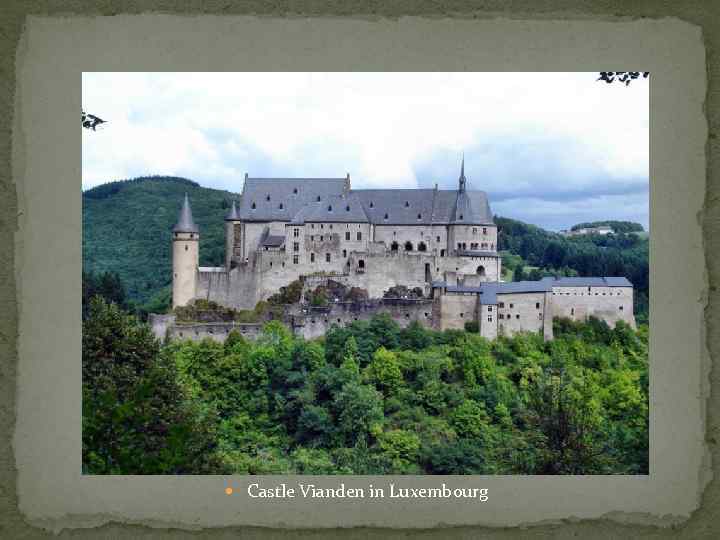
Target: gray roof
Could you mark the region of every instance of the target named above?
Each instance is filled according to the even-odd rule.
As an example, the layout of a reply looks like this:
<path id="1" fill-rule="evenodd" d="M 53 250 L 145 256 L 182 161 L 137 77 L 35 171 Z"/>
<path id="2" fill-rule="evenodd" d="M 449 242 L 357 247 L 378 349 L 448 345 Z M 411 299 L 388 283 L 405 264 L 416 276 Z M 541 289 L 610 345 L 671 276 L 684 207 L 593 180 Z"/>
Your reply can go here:
<path id="1" fill-rule="evenodd" d="M 291 224 L 302 224 L 306 222 L 335 222 L 368 223 L 368 218 L 358 197 L 351 192 L 346 195 L 335 195 L 327 197 L 320 202 L 312 202 L 303 207 L 293 218 Z"/>
<path id="2" fill-rule="evenodd" d="M 497 252 L 490 251 L 468 250 L 460 250 L 457 254 L 461 256 L 484 257 L 499 257 Z"/>
<path id="3" fill-rule="evenodd" d="M 551 283 L 553 287 L 584 287 L 588 286 L 603 287 L 607 286 L 616 287 L 633 287 L 632 283 L 625 277 L 563 277 L 559 278 L 547 277 L 542 280 Z"/>
<path id="4" fill-rule="evenodd" d="M 631 282 L 624 277 L 582 277 L 562 278 L 546 277 L 536 281 L 500 282 L 483 282 L 478 287 L 455 286 L 447 286 L 442 282 L 432 282 L 433 287 L 445 287 L 448 292 L 473 293 L 481 295 L 481 304 L 497 304 L 497 294 L 508 294 L 542 292 L 550 292 L 553 287 L 576 286 L 600 286 L 623 287 L 632 287 Z"/>
<path id="5" fill-rule="evenodd" d="M 241 199 L 239 212 L 240 218 L 245 221 L 291 221 L 300 210 L 307 204 L 316 202 L 319 196 L 322 202 L 329 197 L 341 195 L 346 185 L 347 178 L 292 178 L 246 178 Z"/>
<path id="6" fill-rule="evenodd" d="M 179 213 L 178 220 L 173 228 L 173 232 L 178 232 L 199 233 L 199 227 L 194 223 L 187 193 L 186 192 L 184 199 L 183 204 Z"/>
<path id="7" fill-rule="evenodd" d="M 301 223 L 315 221 L 328 221 L 369 222 L 375 224 L 402 225 L 422 225 L 460 223 L 477 225 L 494 224 L 486 193 L 481 191 L 423 189 L 386 189 L 348 190 L 349 178 L 246 178 L 238 214 L 242 221 L 280 221 Z M 346 197 L 350 203 L 352 216 L 335 211 L 341 197 Z M 362 206 L 362 211 L 354 206 L 358 204 Z M 328 211 L 328 206 L 333 206 L 332 212 Z M 343 209 L 348 205 L 341 203 Z"/>
<path id="8" fill-rule="evenodd" d="M 279 235 L 267 235 L 262 241 L 262 245 L 265 247 L 278 247 L 282 246 L 285 240 L 285 236 Z"/>
<path id="9" fill-rule="evenodd" d="M 231 208 L 225 218 L 226 221 L 239 221 L 240 219 L 235 200 L 234 201 L 233 199 Z"/>
<path id="10" fill-rule="evenodd" d="M 489 224 L 493 223 L 489 203 L 485 192 L 479 191 L 459 191 L 454 208 L 454 211 L 451 220 L 452 223 L 466 224 Z"/>

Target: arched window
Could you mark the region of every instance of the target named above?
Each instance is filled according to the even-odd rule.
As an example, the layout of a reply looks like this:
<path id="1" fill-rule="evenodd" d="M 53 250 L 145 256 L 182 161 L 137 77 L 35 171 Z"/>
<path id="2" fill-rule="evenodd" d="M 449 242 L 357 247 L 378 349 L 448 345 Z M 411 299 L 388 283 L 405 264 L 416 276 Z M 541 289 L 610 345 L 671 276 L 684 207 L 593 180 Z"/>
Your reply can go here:
<path id="1" fill-rule="evenodd" d="M 384 220 L 388 220 L 388 216 L 389 217 L 387 213 L 385 213 L 384 218 Z"/>
<path id="2" fill-rule="evenodd" d="M 405 251 L 409 251 L 407 252 L 413 251 L 413 244 L 409 241 L 408 240 L 405 244 Z"/>
<path id="3" fill-rule="evenodd" d="M 365 264 L 364 260 L 360 259 L 358 262 L 358 266 L 360 269 L 364 269 L 365 268 Z"/>
<path id="4" fill-rule="evenodd" d="M 405 203 L 405 207 L 409 207 L 409 201 L 406 201 Z"/>
<path id="5" fill-rule="evenodd" d="M 328 212 L 332 212 L 332 207 L 330 204 L 328 207 Z"/>
<path id="6" fill-rule="evenodd" d="M 484 266 L 483 267 L 482 265 L 477 267 L 477 275 L 481 276 L 485 276 L 486 274 L 486 272 Z"/>
<path id="7" fill-rule="evenodd" d="M 298 193 L 298 189 L 296 188 L 294 188 L 293 191 L 294 194 L 297 194 Z"/>
<path id="8" fill-rule="evenodd" d="M 266 197 L 266 201 L 270 201 L 271 199 L 270 195 L 268 194 Z"/>
<path id="9" fill-rule="evenodd" d="M 256 204 L 254 201 L 251 206 L 251 209 L 254 209 L 252 210 L 256 209 Z"/>
<path id="10" fill-rule="evenodd" d="M 422 216 L 419 212 L 417 215 L 417 219 L 420 220 L 422 219 Z"/>
<path id="11" fill-rule="evenodd" d="M 423 252 L 425 252 L 427 249 L 426 245 L 424 242 L 420 242 L 418 246 L 418 251 Z"/>
<path id="12" fill-rule="evenodd" d="M 370 208 L 374 208 L 374 203 L 371 201 L 369 205 Z"/>
<path id="13" fill-rule="evenodd" d="M 346 207 L 346 211 L 348 212 L 350 211 L 350 207 L 348 204 Z"/>
<path id="14" fill-rule="evenodd" d="M 318 194 L 317 198 L 317 202 L 320 202 L 321 200 L 321 198 Z"/>
<path id="15" fill-rule="evenodd" d="M 280 210 L 284 209 L 284 207 L 283 203 L 280 203 L 279 205 L 279 209 L 282 209 Z"/>
<path id="16" fill-rule="evenodd" d="M 398 243 L 395 241 L 393 241 L 391 245 L 391 251 L 396 252 L 398 251 L 399 247 Z"/>

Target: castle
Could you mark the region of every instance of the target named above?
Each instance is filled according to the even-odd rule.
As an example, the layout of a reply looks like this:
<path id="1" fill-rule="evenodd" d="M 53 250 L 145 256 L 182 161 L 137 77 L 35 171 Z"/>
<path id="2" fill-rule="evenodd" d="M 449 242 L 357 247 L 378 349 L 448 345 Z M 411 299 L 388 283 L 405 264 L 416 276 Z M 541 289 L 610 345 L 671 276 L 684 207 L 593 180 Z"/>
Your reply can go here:
<path id="1" fill-rule="evenodd" d="M 286 322 L 306 338 L 321 335 L 333 323 L 345 324 L 385 310 L 403 326 L 414 320 L 434 329 L 464 328 L 467 321 L 476 322 L 480 334 L 490 339 L 523 331 L 541 332 L 547 340 L 552 338 L 552 317 L 566 317 L 580 321 L 592 315 L 613 325 L 620 319 L 634 327 L 632 284 L 624 277 L 547 278 L 537 281 L 501 282 L 501 260 L 497 250 L 497 231 L 486 193 L 469 189 L 463 160 L 456 190 L 424 189 L 352 189 L 349 175 L 344 178 L 252 178 L 247 175 L 238 205 L 234 201 L 226 217 L 226 259 L 223 267 L 199 267 L 200 232 L 193 219 L 187 194 L 173 230 L 173 307 L 184 306 L 198 297 L 235 309 L 250 309 L 295 280 L 302 280 L 305 292 L 331 281 L 366 291 L 369 302 L 349 304 L 336 299 L 320 311 L 302 302 L 286 309 Z M 175 324 L 174 319 L 155 317 L 153 325 L 157 332 L 179 337 L 221 337 L 235 325 L 250 335 L 258 329 L 233 323 L 197 324 L 194 329 Z M 419 297 L 383 299 L 387 290 L 397 285 L 423 292 Z"/>

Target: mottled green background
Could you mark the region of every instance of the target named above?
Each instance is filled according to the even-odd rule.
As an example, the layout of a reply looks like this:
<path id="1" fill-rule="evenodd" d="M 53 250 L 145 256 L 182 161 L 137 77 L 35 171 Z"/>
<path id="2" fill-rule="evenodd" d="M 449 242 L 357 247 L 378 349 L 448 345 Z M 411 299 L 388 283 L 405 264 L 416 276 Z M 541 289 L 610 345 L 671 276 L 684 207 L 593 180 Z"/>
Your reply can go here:
<path id="1" fill-rule="evenodd" d="M 106 15 L 154 11 L 185 14 L 214 13 L 281 15 L 350 15 L 368 18 L 410 15 L 466 17 L 490 17 L 498 15 L 523 18 L 605 19 L 674 16 L 702 27 L 707 50 L 708 70 L 708 90 L 707 103 L 710 137 L 708 148 L 708 193 L 702 218 L 710 277 L 709 307 L 707 311 L 708 347 L 714 358 L 720 344 L 720 335 L 717 331 L 717 271 L 713 255 L 719 246 L 717 155 L 718 77 L 717 53 L 720 37 L 714 27 L 720 19 L 720 5 L 716 2 L 537 2 L 428 2 L 389 2 L 387 7 L 383 3 L 339 2 L 245 2 L 236 4 L 229 2 L 197 2 L 27 2 L 4 3 L 0 10 L 2 54 L 2 153 L 4 158 L 0 178 L 0 276 L 0 538 L 31 538 L 51 535 L 24 524 L 16 506 L 14 459 L 11 445 L 14 417 L 17 317 L 13 271 L 13 236 L 16 229 L 17 202 L 9 163 L 15 80 L 15 53 L 25 16 L 29 14 L 63 14 Z M 227 538 L 241 536 L 251 538 L 298 537 L 436 537 L 487 537 L 491 538 L 542 537 L 639 538 L 673 537 L 698 538 L 720 537 L 720 523 L 717 519 L 713 530 L 713 510 L 717 510 L 720 497 L 719 481 L 715 480 L 705 491 L 703 505 L 688 522 L 675 529 L 625 526 L 609 522 L 581 522 L 545 525 L 522 530 L 466 528 L 404 532 L 396 530 L 358 529 L 339 531 L 288 531 L 238 528 L 195 532 L 166 530 L 115 524 L 96 529 L 63 532 L 60 537 L 85 538 L 144 538 L 148 537 Z M 708 407 L 708 444 L 717 460 L 718 375 L 716 370 L 711 375 L 714 392 Z M 71 497 L 72 493 L 57 493 L 58 497 Z"/>

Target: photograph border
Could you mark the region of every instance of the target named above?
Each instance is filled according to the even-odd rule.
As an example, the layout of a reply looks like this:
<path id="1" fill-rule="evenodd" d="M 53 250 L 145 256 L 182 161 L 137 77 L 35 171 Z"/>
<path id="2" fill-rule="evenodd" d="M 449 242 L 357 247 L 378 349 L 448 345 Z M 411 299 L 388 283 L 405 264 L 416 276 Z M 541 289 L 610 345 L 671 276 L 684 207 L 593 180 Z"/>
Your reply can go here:
<path id="1" fill-rule="evenodd" d="M 41 233 L 47 229 L 47 225 L 43 226 L 32 218 L 42 214 L 42 212 L 38 212 L 48 201 L 49 197 L 63 197 L 63 190 L 69 185 L 58 182 L 57 186 L 37 190 L 41 185 L 37 183 L 39 176 L 32 176 L 42 170 L 42 164 L 33 162 L 25 157 L 34 154 L 30 151 L 25 152 L 18 143 L 18 137 L 16 134 L 14 151 L 16 151 L 13 165 L 15 174 L 13 175 L 18 183 L 19 187 L 17 195 L 19 200 L 18 206 L 13 205 L 13 197 L 8 197 L 9 203 L 10 216 L 16 215 L 19 223 L 20 229 L 23 233 L 17 237 L 17 249 L 16 254 L 20 254 L 18 261 L 26 260 L 25 257 L 35 248 L 26 240 L 38 240 L 43 234 L 37 235 L 34 233 Z M 684 272 L 675 276 L 671 271 L 668 276 L 676 280 L 678 290 L 668 291 L 665 287 L 658 288 L 658 284 L 654 274 L 651 275 L 651 294 L 653 297 L 651 301 L 651 336 L 656 322 L 660 325 L 658 328 L 662 329 L 663 316 L 668 317 L 667 313 L 658 315 L 654 310 L 658 302 L 655 291 L 662 290 L 669 298 L 670 304 L 674 310 L 673 315 L 676 316 L 680 315 L 680 319 L 688 325 L 689 329 L 699 332 L 703 327 L 701 318 L 693 319 L 693 308 L 686 311 L 676 309 L 679 307 L 697 308 L 700 304 L 700 317 L 702 317 L 702 306 L 705 301 L 704 292 L 702 289 L 698 290 L 693 286 L 698 284 L 692 279 L 688 279 Z M 21 74 L 18 81 L 20 87 L 18 91 L 20 98 L 18 103 L 20 107 L 19 112 L 15 117 L 15 123 L 16 133 L 23 137 L 25 143 L 31 151 L 33 144 L 38 144 L 38 140 L 32 138 L 31 136 L 38 137 L 43 141 L 43 137 L 57 137 L 59 129 L 65 129 L 70 123 L 69 118 L 75 110 L 59 111 L 57 115 L 59 119 L 57 127 L 50 128 L 46 134 L 37 134 L 37 129 L 33 129 L 33 125 L 30 120 L 34 118 L 37 113 L 47 112 L 42 108 L 48 104 L 41 100 L 37 100 L 41 103 L 30 104 L 26 101 L 21 103 L 22 96 L 26 95 L 23 91 L 22 83 L 39 83 L 46 74 L 36 69 L 32 64 L 25 66 L 26 71 L 23 72 L 19 62 L 18 69 L 18 73 Z M 708 230 L 712 228 L 708 225 L 710 212 L 708 212 L 708 207 L 705 208 L 705 216 L 696 213 L 702 210 L 704 198 L 701 190 L 699 199 L 696 197 L 699 193 L 693 192 L 693 197 L 689 197 L 685 200 L 675 198 L 671 201 L 660 200 L 662 210 L 670 210 L 672 214 L 665 219 L 677 219 L 677 223 L 682 224 L 693 230 L 693 226 L 699 228 L 701 222 L 705 227 L 705 253 L 711 253 L 710 248 L 712 242 L 708 240 Z M 702 254 L 703 245 L 702 240 L 694 235 L 688 238 L 691 240 L 691 245 L 678 247 L 673 245 L 668 239 L 661 239 L 660 244 L 655 240 L 656 236 L 651 236 L 651 252 L 652 268 L 659 263 L 661 268 L 668 268 L 661 266 L 666 263 L 674 264 L 673 259 L 683 252 L 682 249 L 684 247 L 691 251 L 691 258 L 685 263 L 690 263 L 693 267 L 689 269 L 689 273 L 696 277 L 695 272 L 701 273 L 701 280 L 704 280 L 704 276 L 702 260 L 698 261 L 696 258 L 698 253 Z M 48 282 L 47 275 L 43 280 L 41 272 L 35 269 L 28 270 L 27 266 L 23 267 L 20 273 L 21 268 L 18 263 L 15 267 L 18 271 L 15 277 L 18 282 L 22 279 L 22 285 L 27 293 L 29 289 L 32 294 L 29 303 L 24 303 L 19 306 L 21 310 L 21 315 L 26 316 L 25 320 L 29 321 L 29 312 L 36 316 L 36 311 L 32 311 L 34 306 L 44 306 L 43 301 L 49 293 L 53 292 L 52 288 L 47 288 L 52 286 L 51 282 L 45 288 L 43 284 Z M 671 56 L 672 51 L 668 51 L 666 56 L 660 55 L 659 60 L 670 61 L 668 71 L 672 77 L 668 76 L 662 82 L 676 85 L 675 90 L 685 88 L 684 84 L 692 83 L 698 84 L 697 76 L 704 76 L 704 58 L 699 59 L 695 57 L 689 59 L 687 64 L 679 63 L 671 63 L 678 59 Z M 30 438 L 32 434 L 30 431 L 20 429 L 21 425 L 19 422 L 18 427 L 18 435 L 15 439 L 15 445 L 16 449 L 23 448 L 22 457 L 18 459 L 18 464 L 21 471 L 21 478 L 23 466 L 26 471 L 30 470 L 34 473 L 38 473 L 43 471 L 37 470 L 37 459 L 44 456 L 43 451 L 47 451 L 47 443 L 44 449 L 42 444 L 38 445 Z M 651 387 L 654 387 L 654 391 L 682 392 L 680 391 L 690 392 L 697 391 L 697 394 L 689 394 L 688 397 L 693 398 L 699 403 L 704 405 L 704 401 L 702 397 L 709 389 L 707 378 L 707 372 L 709 369 L 709 362 L 706 357 L 703 364 L 699 364 L 700 369 L 698 373 L 698 378 L 693 380 L 687 379 L 689 378 L 679 380 L 688 385 L 680 388 L 659 387 L 655 384 L 651 374 Z M 698 177 L 701 179 L 701 184 L 697 187 L 694 182 L 692 186 L 701 188 L 704 180 L 704 169 L 705 165 L 702 161 L 704 156 L 695 154 L 697 144 L 695 144 L 686 159 L 684 155 L 680 155 L 680 162 L 676 164 L 669 164 L 670 172 L 687 172 L 689 167 L 690 176 L 680 176 L 690 181 L 696 182 Z M 108 521 L 120 520 L 123 517 L 118 515 L 113 516 L 111 511 L 106 514 L 101 516 L 80 516 L 82 515 L 69 516 L 61 514 L 54 517 L 56 524 L 45 523 L 51 528 L 61 528 L 71 526 L 89 526 Z M 655 142 L 662 142 L 654 139 L 657 128 L 664 129 L 667 133 L 670 128 L 676 133 L 678 132 L 682 134 L 689 133 L 697 134 L 699 129 L 697 116 L 689 119 L 672 117 L 673 123 L 669 125 L 664 125 L 661 116 L 659 127 L 655 116 L 651 115 L 651 121 L 653 133 L 651 137 L 654 141 L 650 148 L 656 149 Z M 22 398 L 18 405 L 19 412 L 33 416 L 34 420 L 42 422 L 48 412 L 48 407 L 52 407 L 52 399 L 48 399 L 48 403 L 42 403 L 36 400 L 26 401 L 23 407 Z M 62 333 L 60 328 L 54 329 L 59 332 L 56 336 L 53 332 L 53 323 L 57 324 L 57 319 L 52 318 L 57 316 L 57 312 L 51 312 L 39 317 L 32 316 L 32 321 L 34 325 L 38 325 L 50 329 L 45 336 L 37 341 L 52 341 L 53 337 L 60 337 Z M 620 515 L 618 516 L 604 516 L 614 518 L 620 521 L 630 521 L 656 525 L 661 524 L 679 523 L 685 518 L 678 520 L 677 516 L 658 520 L 657 517 L 647 516 L 640 520 L 638 516 Z M 63 154 L 70 148 L 75 148 L 79 147 L 79 141 L 70 141 L 59 144 L 57 148 L 50 148 L 47 157 L 43 159 L 51 164 L 58 162 L 53 160 L 61 159 Z M 71 244 L 69 249 L 65 253 L 60 255 L 60 260 L 58 260 L 58 269 L 63 267 L 79 264 L 79 250 L 77 246 Z M 78 226 L 79 216 L 66 217 L 62 222 L 62 217 L 55 214 L 51 211 L 47 219 L 61 217 L 61 223 L 64 231 L 76 234 L 79 241 L 79 230 Z M 709 456 L 704 454 L 697 456 L 701 462 L 698 472 L 697 485 L 702 487 L 709 478 L 707 474 L 709 470 Z M 73 295 L 79 291 L 79 271 L 77 278 L 67 290 L 63 292 L 62 300 L 70 306 L 75 301 Z M 571 498 L 583 497 L 582 486 L 573 485 L 573 479 L 568 477 L 566 485 L 566 494 Z M 25 495 L 31 497 L 39 497 L 40 503 L 48 504 L 51 508 L 53 503 L 52 497 L 57 497 L 57 492 L 53 493 L 46 492 L 42 493 L 30 493 L 26 491 Z M 681 493 L 675 494 L 681 497 L 686 497 L 686 501 L 673 501 L 679 503 L 678 508 L 690 508 L 689 512 L 681 512 L 680 515 L 689 514 L 695 507 L 694 503 L 688 504 L 687 497 L 697 495 L 699 497 L 700 493 L 689 494 L 685 492 Z M 621 42 L 612 46 L 608 45 L 608 48 L 612 49 L 627 45 L 625 40 L 628 36 L 620 36 L 617 27 L 613 25 L 613 40 L 617 40 Z M 459 56 L 451 61 L 452 66 L 445 70 L 451 71 L 456 70 L 459 64 L 466 63 L 459 69 L 468 69 L 471 67 L 467 65 L 467 57 Z M 433 510 L 438 513 L 442 513 L 449 519 L 441 520 L 437 523 L 453 524 L 451 512 L 448 512 L 449 508 L 440 505 Z M 41 367 L 33 365 L 29 366 L 21 363 L 20 367 L 21 383 L 23 383 L 22 376 L 29 376 Z M 695 34 L 699 42 L 693 42 L 687 37 L 693 35 L 693 31 L 682 35 L 689 40 L 685 44 L 689 46 L 692 51 L 696 52 L 701 39 L 699 28 Z M 11 335 L 10 339 L 0 339 L 0 346 L 5 347 L 7 342 L 11 350 L 14 344 L 15 330 L 5 335 L 4 331 L 0 337 Z M 675 141 L 670 140 L 674 147 L 667 149 L 672 157 L 672 150 L 678 152 L 685 148 L 686 141 L 675 140 Z M 158 517 L 155 522 L 157 526 L 166 526 L 170 525 L 186 527 L 190 525 L 186 523 L 181 523 L 169 522 Z M 463 50 L 463 46 L 468 47 L 468 36 L 467 31 L 460 29 L 460 50 L 461 54 Z M 692 98 L 699 98 L 699 104 L 700 106 L 705 96 L 705 87 L 701 84 L 700 86 L 701 94 L 697 94 L 697 87 L 693 86 Z M 63 79 L 60 86 L 63 84 L 76 85 L 79 87 L 79 79 L 75 82 L 71 82 L 71 73 L 64 73 L 59 79 Z M 660 451 L 672 451 L 672 445 L 662 446 L 654 445 L 650 453 L 656 455 Z M 434 21 L 421 20 L 412 22 L 420 24 L 431 24 L 435 27 L 440 27 L 448 21 Z M 656 24 L 667 23 L 671 26 L 674 24 L 688 31 L 688 25 L 679 21 L 669 21 L 657 21 Z M 655 92 L 657 87 L 653 86 L 651 92 L 651 110 L 653 99 L 663 99 L 663 91 Z M 22 342 L 22 340 L 25 336 L 22 332 L 21 326 L 21 342 L 20 351 L 23 352 L 23 343 L 27 347 L 31 348 L 35 346 L 35 340 Z M 66 101 L 70 110 L 77 101 L 77 108 L 80 109 L 79 96 L 70 97 L 70 101 Z M 34 185 L 35 189 L 28 189 L 29 183 L 21 184 L 19 182 L 22 177 L 36 181 Z M 664 231 L 663 227 L 656 227 L 657 223 L 653 219 L 651 212 L 651 229 L 653 232 L 657 231 L 660 233 Z M 223 502 L 218 500 L 219 507 L 224 508 L 224 511 L 229 513 L 233 511 L 232 504 L 227 504 L 227 499 L 225 504 L 219 504 Z M 393 526 L 383 522 L 382 518 L 373 517 L 373 524 L 381 526 Z M 163 493 L 167 495 L 166 490 L 158 490 L 153 492 L 152 486 L 147 486 L 153 495 L 162 497 Z M 23 51 L 21 50 L 18 55 L 19 60 L 23 57 L 21 53 L 30 54 L 31 59 L 34 51 L 31 47 Z M 624 530 L 624 527 L 615 522 L 611 523 L 604 522 L 603 526 L 608 527 L 622 527 L 618 530 Z M 702 448 L 702 436 L 699 440 L 691 440 L 688 444 Z M 66 447 L 62 446 L 65 442 L 61 437 L 58 441 L 60 446 L 51 449 L 56 452 Z M 664 346 L 679 347 L 682 343 L 682 339 L 678 340 L 676 339 L 677 343 L 664 343 Z M 117 477 L 112 479 L 121 484 L 131 477 Z M 656 74 L 662 72 L 661 69 L 652 70 L 655 74 L 652 78 L 656 81 L 662 78 Z M 654 203 L 658 194 L 657 190 L 653 190 L 651 183 L 651 197 Z M 700 133 L 703 137 L 702 142 L 706 134 L 705 129 L 704 120 L 703 118 Z M 38 357 L 31 354 L 34 353 L 39 354 L 39 348 L 38 351 L 25 349 L 24 353 L 30 352 L 34 361 Z M 699 421 L 704 421 L 706 417 L 703 416 L 702 405 L 697 410 L 700 416 Z M 283 517 L 284 526 L 291 526 L 290 517 Z M 623 22 L 615 25 L 630 25 L 628 27 L 637 29 L 632 22 Z M 75 208 L 79 207 L 79 200 L 71 204 L 71 211 L 75 211 Z M 180 489 L 181 487 L 176 479 L 171 479 L 171 483 Z M 61 482 L 54 486 L 59 489 L 63 486 L 67 486 L 66 483 Z M 495 495 L 500 498 L 516 495 L 508 493 L 508 494 Z M 508 477 L 500 477 L 501 479 L 506 480 L 508 484 L 512 483 L 512 479 Z M 656 164 L 654 160 L 651 166 L 651 171 L 656 172 Z M 62 23 L 70 27 L 72 24 L 72 20 L 67 20 Z M 144 519 L 140 521 L 146 524 L 151 524 L 153 520 Z M 714 290 L 712 286 L 710 288 L 710 299 L 712 302 Z M 33 44 L 33 39 L 23 41 L 26 48 L 28 43 Z M 14 376 L 15 369 L 14 365 L 10 367 L 9 372 Z M 36 19 L 40 26 L 48 20 Z M 79 455 L 75 458 L 70 459 L 70 462 L 79 462 Z M 679 428 L 682 433 L 682 426 L 678 426 L 673 431 L 676 435 Z M 335 25 L 341 26 L 343 21 L 339 20 L 335 20 Z M 690 298 L 680 299 L 681 294 L 690 295 Z M 22 509 L 23 498 L 23 494 L 21 489 L 20 505 Z M 396 506 L 390 511 L 393 513 L 397 512 L 400 507 Z M 374 23 L 380 25 L 387 24 L 385 21 L 377 21 Z M 457 30 L 458 26 L 463 26 L 456 24 L 448 24 Z M 651 402 L 651 418 L 654 416 L 653 405 Z M 651 461 L 651 476 L 658 471 L 652 470 L 653 465 Z M 712 269 L 712 263 L 710 259 L 707 262 L 709 268 Z M 31 87 L 35 89 L 37 85 L 29 84 L 25 88 Z M 674 337 L 670 335 L 664 338 L 671 341 Z M 710 350 L 716 350 L 712 341 L 711 342 Z M 532 520 L 529 522 L 523 522 L 520 524 L 527 524 L 531 522 L 536 522 L 539 520 Z M 376 509 L 379 515 L 383 513 L 381 508 Z M 277 512 L 278 506 L 273 506 L 272 511 Z M 438 69 L 438 63 L 433 63 L 433 68 Z M 702 165 L 703 169 L 697 170 L 698 163 Z M 7 281 L 12 285 L 12 274 Z M 572 514 L 561 518 L 562 519 L 572 518 Z M 679 335 L 682 336 L 682 328 L 678 328 Z M 698 71 L 698 60 L 700 60 L 700 74 Z M 694 80 L 684 78 L 689 76 L 696 78 Z M 701 334 L 706 337 L 711 334 L 708 330 L 707 334 Z M 695 383 L 698 387 L 694 389 L 691 383 Z M 673 249 L 662 250 L 658 249 L 664 247 Z M 36 525 L 41 524 L 41 520 L 36 520 Z M 360 512 L 360 508 L 355 508 L 354 512 Z M 672 512 L 665 512 L 668 516 L 672 516 Z M 316 525 L 311 523 L 305 525 L 311 527 Z M 673 303 L 677 295 L 678 303 Z M 656 442 L 655 434 L 653 434 L 653 442 Z M 60 45 L 60 50 L 63 50 L 62 45 L 67 45 L 66 43 Z M 654 68 L 662 67 L 655 63 Z M 12 188 L 10 185 L 7 192 L 11 192 Z M 23 299 L 24 302 L 28 300 L 27 295 Z M 23 374 L 24 367 L 29 369 Z M 681 168 L 677 171 L 673 167 L 673 166 Z M 651 353 L 651 362 L 653 362 L 653 353 Z M 260 24 L 267 21 L 258 20 Z M 667 159 L 667 156 L 661 156 L 662 159 Z M 690 304 L 690 306 L 683 305 L 683 300 L 686 304 Z M 97 478 L 88 479 L 94 482 Z M 75 398 L 79 403 L 79 395 Z M 115 508 L 108 504 L 107 508 Z M 409 511 L 405 507 L 401 511 Z M 50 398 L 57 397 L 54 393 Z M 106 59 L 112 64 L 112 59 Z M 58 80 L 58 76 L 53 78 L 53 80 Z M 288 516 L 293 513 L 288 510 Z M 573 525 L 583 525 L 578 522 Z M 702 342 L 698 346 L 702 349 Z M 76 343 L 69 348 L 76 347 Z M 419 526 L 426 526 L 420 522 Z M 216 478 L 210 481 L 217 482 Z M 39 486 L 39 489 L 48 486 Z M 307 24 L 315 24 L 312 22 L 307 22 Z M 656 177 L 652 172 L 650 176 Z M 696 266 L 699 261 L 701 266 Z M 9 394 L 14 396 L 14 391 Z M 449 39 L 446 35 L 443 39 Z M 414 59 L 419 63 L 420 59 Z M 681 124 L 684 120 L 687 124 Z M 656 347 L 653 351 L 659 351 Z M 235 501 L 236 507 L 239 503 Z M 368 24 L 364 20 L 363 24 Z M 389 24 L 394 24 L 391 20 Z M 46 130 L 48 126 L 43 126 Z M 668 171 L 663 171 L 666 175 Z M 42 198 L 46 198 L 44 203 Z M 715 200 L 710 197 L 710 201 Z M 675 232 L 670 229 L 670 233 Z M 712 321 L 712 316 L 708 320 Z M 32 338 L 37 338 L 34 334 Z M 21 385 L 21 389 L 26 387 Z M 6 471 L 2 471 L 3 476 Z M 16 514 L 15 519 L 19 519 Z M 29 78 L 24 79 L 25 75 Z M 2 293 L 6 292 L 3 288 Z M 658 147 L 664 150 L 664 147 Z M 698 208 L 698 199 L 700 203 Z M 77 410 L 79 415 L 79 406 Z M 673 432 L 668 434 L 672 436 Z M 81 176 L 78 174 L 77 179 Z M 4 183 L 2 188 L 5 189 Z M 692 284 L 688 283 L 693 280 Z M 67 446 L 69 449 L 72 445 Z M 75 34 L 74 38 L 78 38 Z M 75 67 L 83 67 L 76 65 Z M 644 65 L 641 69 L 645 69 Z M 694 103 L 697 107 L 698 103 Z M 73 195 L 78 199 L 77 195 Z M 55 228 L 57 231 L 57 223 Z M 676 378 L 675 382 L 679 382 Z M 3 407 L 7 404 L 3 403 Z M 47 434 L 43 435 L 47 438 Z M 204 504 L 208 504 L 206 500 Z M 455 507 L 454 511 L 458 511 Z M 710 283 L 713 283 L 712 278 Z"/>

